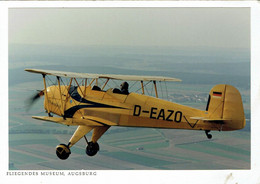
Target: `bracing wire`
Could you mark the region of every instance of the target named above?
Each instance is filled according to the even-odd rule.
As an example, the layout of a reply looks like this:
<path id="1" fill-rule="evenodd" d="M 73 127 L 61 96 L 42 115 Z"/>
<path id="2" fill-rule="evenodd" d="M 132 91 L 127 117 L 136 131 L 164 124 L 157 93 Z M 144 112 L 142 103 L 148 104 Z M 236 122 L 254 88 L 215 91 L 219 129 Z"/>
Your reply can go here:
<path id="1" fill-rule="evenodd" d="M 151 96 L 153 95 L 153 91 L 154 85 L 152 85 L 151 92 L 151 94 L 150 92 Z M 155 89 L 154 88 L 154 90 L 155 90 Z"/>
<path id="2" fill-rule="evenodd" d="M 162 96 L 162 100 L 164 97 L 162 87 L 161 81 L 159 81 L 160 85 L 161 92 Z"/>
<path id="3" fill-rule="evenodd" d="M 131 86 L 129 89 L 129 90 L 134 87 L 137 83 L 138 82 L 140 81 L 134 81 L 136 82 L 132 85 Z"/>
<path id="4" fill-rule="evenodd" d="M 137 92 L 143 88 L 141 86 L 140 88 L 135 91 Z M 151 81 L 150 81 L 144 85 L 144 89 L 145 87 L 145 86 L 149 84 Z"/>
<path id="5" fill-rule="evenodd" d="M 55 86 L 55 88 L 59 88 L 57 86 L 57 78 L 55 84 L 48 75 L 47 77 L 47 81 L 46 79 L 47 86 L 51 86 Z M 55 99 L 56 102 L 56 104 L 58 99 L 55 98 L 54 93 L 50 94 L 52 95 L 52 99 Z M 59 110 L 59 109 L 56 105 L 54 111 Z M 51 85 L 50 84 L 51 82 Z"/>
<path id="6" fill-rule="evenodd" d="M 149 94 L 149 92 L 146 87 L 146 85 L 144 85 L 144 88 L 149 96 L 152 94 Z"/>
<path id="7" fill-rule="evenodd" d="M 169 100 L 168 91 L 166 83 L 166 81 L 164 81 L 165 83 L 166 90 L 167 100 Z"/>

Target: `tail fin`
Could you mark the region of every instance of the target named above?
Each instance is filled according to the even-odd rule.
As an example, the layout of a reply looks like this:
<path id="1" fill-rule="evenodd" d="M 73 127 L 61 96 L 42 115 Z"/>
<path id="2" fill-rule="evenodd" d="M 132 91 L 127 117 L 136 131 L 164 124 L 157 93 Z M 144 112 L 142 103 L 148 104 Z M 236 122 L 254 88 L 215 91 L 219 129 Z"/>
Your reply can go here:
<path id="1" fill-rule="evenodd" d="M 239 92 L 236 88 L 230 85 L 222 84 L 215 86 L 211 89 L 207 107 L 208 114 L 210 119 L 223 120 L 224 124 L 222 130 L 234 130 L 241 129 L 245 127 L 245 119 L 243 105 L 240 93 Z"/>

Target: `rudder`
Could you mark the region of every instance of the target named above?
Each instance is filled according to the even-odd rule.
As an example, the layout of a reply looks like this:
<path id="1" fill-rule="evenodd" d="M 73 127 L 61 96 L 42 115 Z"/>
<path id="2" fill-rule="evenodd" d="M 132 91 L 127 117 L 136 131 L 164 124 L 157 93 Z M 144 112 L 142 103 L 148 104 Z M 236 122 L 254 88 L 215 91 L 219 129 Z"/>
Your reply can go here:
<path id="1" fill-rule="evenodd" d="M 245 119 L 243 105 L 241 96 L 239 91 L 234 87 L 230 85 L 224 84 L 220 84 L 213 87 L 210 92 L 209 97 L 207 108 L 208 114 L 210 119 L 223 119 L 224 124 L 222 130 L 234 130 L 241 129 L 245 127 Z"/>

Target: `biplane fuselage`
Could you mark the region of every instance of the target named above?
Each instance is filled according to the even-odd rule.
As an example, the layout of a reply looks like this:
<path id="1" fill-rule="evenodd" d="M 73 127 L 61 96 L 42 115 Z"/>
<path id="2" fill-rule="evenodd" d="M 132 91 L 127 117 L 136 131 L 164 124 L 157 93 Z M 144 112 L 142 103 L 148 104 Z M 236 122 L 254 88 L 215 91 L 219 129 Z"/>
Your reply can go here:
<path id="1" fill-rule="evenodd" d="M 182 105 L 158 98 L 156 81 L 182 81 L 179 79 L 166 77 L 150 76 L 110 75 L 79 73 L 66 72 L 47 70 L 27 69 L 28 72 L 39 73 L 43 75 L 44 90 L 40 91 L 33 99 L 37 98 L 44 95 L 44 107 L 49 116 L 33 116 L 33 118 L 78 127 L 67 144 L 61 144 L 56 147 L 56 154 L 61 159 L 67 159 L 71 153 L 70 148 L 84 137 L 87 143 L 86 152 L 88 156 L 94 156 L 99 150 L 98 139 L 112 126 L 164 128 L 175 129 L 205 130 L 207 136 L 210 140 L 213 136 L 207 133 L 212 130 L 225 131 L 241 129 L 245 127 L 245 119 L 243 106 L 241 96 L 238 90 L 231 85 L 221 84 L 215 86 L 211 89 L 207 106 L 205 111 Z M 112 80 L 133 81 L 141 81 L 142 94 L 127 91 L 122 84 L 121 90 L 111 88 L 107 90 L 103 90 L 110 79 Z M 156 97 L 148 96 L 144 94 L 144 81 L 153 82 Z M 58 85 L 47 86 L 46 79 L 46 75 L 51 75 L 56 77 Z M 96 80 L 97 85 L 97 79 L 107 79 L 102 88 L 91 84 Z M 69 85 L 61 85 L 62 77 L 70 78 Z M 85 135 L 93 130 L 91 142 L 88 141 Z M 82 79 L 82 85 L 79 85 L 77 78 Z M 87 86 L 87 78 L 93 79 Z M 128 84 L 124 83 L 128 89 Z M 53 118 L 53 114 L 58 115 Z"/>
<path id="2" fill-rule="evenodd" d="M 244 123 L 239 122 L 240 126 L 233 127 L 238 124 L 226 121 L 225 125 L 216 121 L 217 122 L 202 121 L 193 117 L 201 117 L 210 118 L 208 111 L 204 111 L 171 102 L 153 97 L 135 93 L 131 93 L 127 95 L 123 94 L 113 93 L 111 88 L 106 91 L 92 90 L 90 86 L 80 86 L 78 87 L 72 86 L 68 90 L 69 86 L 61 86 L 61 94 L 58 86 L 52 86 L 47 88 L 47 96 L 45 96 L 44 106 L 46 110 L 65 118 L 81 119 L 83 125 L 85 120 L 87 126 L 91 121 L 102 124 L 110 125 L 117 126 L 140 127 L 166 128 L 181 129 L 208 130 L 234 130 L 243 128 Z"/>

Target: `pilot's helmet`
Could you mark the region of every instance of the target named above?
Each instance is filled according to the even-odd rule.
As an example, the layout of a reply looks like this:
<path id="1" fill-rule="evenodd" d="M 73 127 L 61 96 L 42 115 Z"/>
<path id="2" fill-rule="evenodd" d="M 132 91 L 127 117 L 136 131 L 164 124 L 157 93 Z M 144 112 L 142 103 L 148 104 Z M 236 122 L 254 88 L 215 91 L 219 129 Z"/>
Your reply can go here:
<path id="1" fill-rule="evenodd" d="M 129 84 L 127 82 L 123 82 L 120 86 L 121 90 L 124 89 L 126 89 L 127 91 Z"/>

